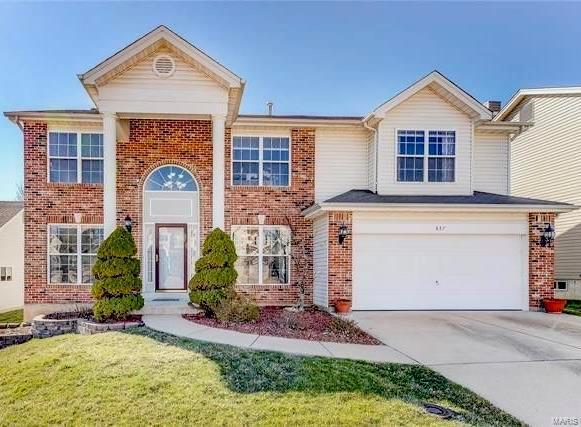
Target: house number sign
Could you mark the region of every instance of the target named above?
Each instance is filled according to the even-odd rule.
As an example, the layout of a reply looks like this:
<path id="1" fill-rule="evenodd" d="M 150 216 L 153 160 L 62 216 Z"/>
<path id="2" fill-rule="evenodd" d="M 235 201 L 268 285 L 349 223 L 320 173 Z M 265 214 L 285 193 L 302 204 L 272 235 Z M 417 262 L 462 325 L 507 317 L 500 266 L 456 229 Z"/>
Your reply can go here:
<path id="1" fill-rule="evenodd" d="M 436 229 L 437 232 L 442 232 L 446 230 L 447 226 L 445 225 L 437 225 L 435 229 Z"/>

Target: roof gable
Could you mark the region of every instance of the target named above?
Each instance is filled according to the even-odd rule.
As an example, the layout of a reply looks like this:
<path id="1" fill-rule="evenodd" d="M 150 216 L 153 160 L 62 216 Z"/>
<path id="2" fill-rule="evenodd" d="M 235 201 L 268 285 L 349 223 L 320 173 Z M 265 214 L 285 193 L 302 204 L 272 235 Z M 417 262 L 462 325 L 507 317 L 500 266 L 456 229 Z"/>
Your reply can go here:
<path id="1" fill-rule="evenodd" d="M 581 87 L 575 87 L 560 87 L 544 88 L 522 89 L 518 90 L 511 98 L 508 102 L 494 118 L 493 121 L 500 122 L 507 118 L 509 114 L 527 98 L 535 96 L 570 96 L 581 95 Z"/>
<path id="2" fill-rule="evenodd" d="M 203 72 L 226 88 L 240 88 L 244 82 L 241 78 L 212 58 L 185 40 L 165 26 L 160 26 L 124 48 L 83 74 L 78 76 L 84 84 L 93 84 L 102 85 L 162 48 L 167 49 L 189 64 Z"/>
<path id="3" fill-rule="evenodd" d="M 429 88 L 445 100 L 474 118 L 482 120 L 491 120 L 492 114 L 488 109 L 468 93 L 437 71 L 434 71 L 416 82 L 387 101 L 379 106 L 365 117 L 364 122 L 376 118 L 384 118 L 385 114 L 418 92 L 425 88 Z"/>

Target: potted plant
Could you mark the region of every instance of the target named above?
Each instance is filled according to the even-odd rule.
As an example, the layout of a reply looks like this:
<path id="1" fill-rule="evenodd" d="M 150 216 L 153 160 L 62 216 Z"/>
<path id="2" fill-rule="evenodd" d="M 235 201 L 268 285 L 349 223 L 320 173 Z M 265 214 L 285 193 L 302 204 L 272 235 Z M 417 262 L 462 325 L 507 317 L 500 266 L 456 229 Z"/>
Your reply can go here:
<path id="1" fill-rule="evenodd" d="M 567 301 L 566 299 L 544 298 L 542 301 L 544 307 L 546 312 L 549 313 L 562 313 Z"/>
<path id="2" fill-rule="evenodd" d="M 335 311 L 338 313 L 347 313 L 350 311 L 351 307 L 351 301 L 346 299 L 339 299 L 335 302 L 334 307 L 335 305 Z"/>

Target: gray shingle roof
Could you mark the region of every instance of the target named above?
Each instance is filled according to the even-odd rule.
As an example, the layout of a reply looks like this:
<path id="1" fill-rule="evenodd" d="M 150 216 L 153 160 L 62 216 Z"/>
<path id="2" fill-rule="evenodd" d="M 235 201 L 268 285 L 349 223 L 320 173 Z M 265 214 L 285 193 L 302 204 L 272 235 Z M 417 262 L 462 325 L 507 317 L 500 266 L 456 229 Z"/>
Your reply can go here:
<path id="1" fill-rule="evenodd" d="M 14 217 L 17 213 L 23 209 L 23 202 L 5 201 L 0 201 L 0 227 L 1 227 Z"/>
<path id="2" fill-rule="evenodd" d="M 475 191 L 472 195 L 379 195 L 368 190 L 351 190 L 347 192 L 334 197 L 325 201 L 325 203 L 382 204 L 426 204 L 495 205 L 557 205 L 565 207 L 574 205 L 557 202 L 528 198 L 503 195 Z"/>

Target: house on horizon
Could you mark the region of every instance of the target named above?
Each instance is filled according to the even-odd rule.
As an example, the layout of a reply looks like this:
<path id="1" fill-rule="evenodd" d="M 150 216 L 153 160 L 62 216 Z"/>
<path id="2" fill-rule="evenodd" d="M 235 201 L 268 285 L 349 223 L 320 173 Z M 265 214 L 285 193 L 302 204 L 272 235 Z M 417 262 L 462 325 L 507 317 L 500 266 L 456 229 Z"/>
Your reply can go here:
<path id="1" fill-rule="evenodd" d="M 15 201 L 0 201 L 0 313 L 22 308 L 24 304 L 24 226 L 23 203 Z"/>
<path id="2" fill-rule="evenodd" d="M 291 266 L 291 233 L 306 244 L 309 262 L 299 267 L 307 276 L 306 303 L 328 308 L 339 299 L 350 299 L 353 310 L 414 310 L 539 309 L 542 298 L 553 296 L 554 250 L 550 236 L 556 215 L 576 209 L 571 204 L 510 195 L 510 136 L 519 134 L 529 124 L 518 121 L 493 120 L 492 110 L 435 70 L 360 117 L 241 114 L 239 110 L 246 81 L 167 28 L 161 25 L 78 77 L 96 107 L 88 110 L 11 111 L 4 114 L 23 130 L 25 171 L 25 318 L 80 303 L 90 303 L 91 270 L 100 241 L 126 219 L 131 220 L 142 266 L 144 313 L 169 300 L 178 312 L 187 306 L 187 285 L 205 235 L 216 226 L 231 234 L 237 250 L 238 289 L 263 305 L 292 305 L 297 299 L 296 266 Z"/>

